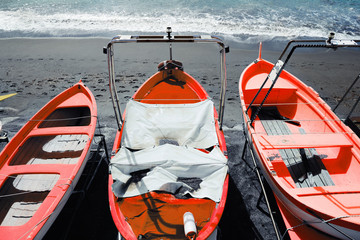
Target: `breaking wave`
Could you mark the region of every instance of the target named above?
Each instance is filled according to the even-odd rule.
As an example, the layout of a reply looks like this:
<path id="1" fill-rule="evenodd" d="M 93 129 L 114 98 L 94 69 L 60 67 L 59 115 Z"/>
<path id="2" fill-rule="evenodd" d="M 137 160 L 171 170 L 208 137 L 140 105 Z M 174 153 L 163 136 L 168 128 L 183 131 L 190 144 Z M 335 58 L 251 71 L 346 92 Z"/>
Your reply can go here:
<path id="1" fill-rule="evenodd" d="M 314 8 L 309 1 L 292 0 L 293 4 L 274 5 L 277 1 L 260 1 L 255 4 L 244 0 L 232 1 L 221 1 L 222 5 L 214 1 L 199 1 L 193 0 L 188 3 L 181 1 L 175 5 L 166 5 L 164 1 L 158 1 L 163 8 L 156 7 L 142 1 L 135 1 L 135 8 L 129 5 L 132 1 L 118 3 L 115 8 L 110 8 L 106 5 L 84 6 L 85 1 L 79 1 L 78 5 L 59 5 L 56 0 L 52 0 L 47 6 L 42 0 L 32 0 L 38 3 L 19 6 L 0 4 L 0 38 L 19 37 L 110 37 L 121 34 L 137 34 L 141 33 L 154 34 L 164 33 L 166 27 L 172 26 L 174 33 L 213 34 L 222 36 L 233 41 L 250 42 L 281 40 L 310 37 L 315 38 L 325 38 L 331 31 L 336 33 L 337 38 L 351 39 L 360 38 L 360 4 L 353 1 L 344 2 L 319 0 L 311 2 L 332 2 L 336 4 L 324 4 Z M 106 0 L 111 3 L 115 0 Z"/>

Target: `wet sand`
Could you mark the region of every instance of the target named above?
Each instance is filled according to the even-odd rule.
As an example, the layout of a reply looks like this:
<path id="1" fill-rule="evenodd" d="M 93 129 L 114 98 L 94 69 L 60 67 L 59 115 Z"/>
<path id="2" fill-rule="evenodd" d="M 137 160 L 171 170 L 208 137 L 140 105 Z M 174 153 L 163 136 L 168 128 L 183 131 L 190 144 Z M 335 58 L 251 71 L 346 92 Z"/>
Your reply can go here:
<path id="1" fill-rule="evenodd" d="M 106 45 L 109 39 L 5 39 L 0 41 L 0 95 L 15 93 L 18 94 L 0 102 L 0 119 L 10 138 L 43 106 L 52 98 L 81 79 L 94 94 L 98 107 L 99 131 L 105 135 L 110 150 L 116 133 L 116 124 L 113 114 L 113 109 L 109 95 L 108 84 L 107 57 L 102 52 L 102 47 Z M 221 224 L 223 239 L 241 236 L 245 239 L 274 239 L 274 233 L 269 217 L 256 206 L 261 191 L 255 174 L 241 159 L 244 140 L 238 90 L 239 77 L 244 68 L 258 57 L 258 49 L 247 49 L 241 46 L 235 47 L 230 46 L 230 52 L 227 56 L 227 82 L 226 103 L 224 119 L 224 131 L 227 143 L 231 181 L 227 205 Z M 287 70 L 315 89 L 330 106 L 334 106 L 359 73 L 360 67 L 360 53 L 346 50 L 328 51 L 300 53 L 290 61 Z M 116 61 L 119 66 L 116 79 L 119 84 L 118 90 L 123 110 L 126 102 L 141 84 L 157 70 L 158 63 L 168 58 L 169 52 L 165 44 L 161 47 L 153 45 L 149 50 L 137 46 L 121 48 L 116 54 L 122 57 Z M 195 49 L 200 48 L 199 54 L 195 54 L 194 50 L 187 50 L 181 45 L 173 46 L 173 58 L 183 62 L 185 70 L 201 83 L 218 107 L 220 87 L 217 50 L 208 52 L 214 48 L 198 44 Z M 342 114 L 346 113 L 359 95 L 360 84 L 357 84 L 340 110 Z M 267 46 L 263 46 L 262 58 L 275 63 L 282 51 L 268 51 Z M 92 214 L 87 212 L 86 216 L 94 222 L 111 222 L 108 214 Z M 103 229 L 93 230 L 91 235 L 86 232 L 80 234 L 94 240 L 100 237 L 110 238 L 111 234 L 105 234 Z M 355 110 L 354 115 L 360 115 L 359 107 Z M 259 207 L 266 209 L 263 199 Z"/>

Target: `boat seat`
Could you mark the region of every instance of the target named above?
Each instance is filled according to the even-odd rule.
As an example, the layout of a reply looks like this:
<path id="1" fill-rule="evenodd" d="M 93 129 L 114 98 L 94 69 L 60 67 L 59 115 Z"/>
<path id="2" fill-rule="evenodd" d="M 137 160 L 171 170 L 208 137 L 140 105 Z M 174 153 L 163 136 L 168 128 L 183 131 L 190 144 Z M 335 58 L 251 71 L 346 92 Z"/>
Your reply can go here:
<path id="1" fill-rule="evenodd" d="M 121 146 L 126 148 L 139 150 L 161 145 L 165 142 L 170 142 L 175 143 L 175 145 L 191 147 L 201 149 L 206 149 L 213 146 L 218 145 L 218 140 L 215 127 L 214 108 L 213 102 L 207 98 L 207 100 L 195 103 L 179 104 L 152 104 L 142 103 L 131 99 L 126 106 L 126 111 L 125 120 L 122 132 Z"/>
<path id="2" fill-rule="evenodd" d="M 291 85 L 288 81 L 281 77 L 279 77 L 276 83 L 267 98 L 265 103 L 286 102 L 291 103 L 295 101 L 297 88 L 293 85 Z M 268 74 L 266 73 L 260 73 L 251 78 L 247 83 L 243 95 L 247 98 L 246 102 L 250 102 L 254 98 L 257 93 L 263 82 L 266 78 Z M 253 104 L 260 104 L 269 90 L 272 82 L 269 80 L 262 89 Z"/>
<path id="3" fill-rule="evenodd" d="M 282 135 L 261 135 L 259 138 L 260 144 L 264 147 L 262 148 L 267 150 L 274 149 L 289 149 L 308 148 L 316 146 L 316 148 L 337 147 L 352 147 L 352 145 L 348 139 L 342 134 L 333 133 L 323 134 L 304 134 Z M 311 141 L 308 140 L 311 139 Z"/>
<path id="4" fill-rule="evenodd" d="M 307 134 L 303 129 L 299 127 L 300 134 L 292 134 L 286 122 L 281 120 L 273 119 L 274 114 L 265 113 L 268 111 L 278 111 L 272 107 L 263 107 L 258 115 L 267 134 L 259 137 L 260 142 L 264 149 L 277 149 L 291 176 L 295 183 L 296 187 L 301 188 L 320 186 L 332 186 L 334 184 L 329 173 L 321 160 L 323 156 L 319 155 L 313 147 L 314 145 L 318 144 L 323 147 L 333 146 L 336 142 L 336 146 L 341 144 L 344 146 L 349 146 L 349 142 L 344 135 L 338 134 L 336 141 L 332 139 L 335 135 L 331 134 Z M 308 143 L 310 138 L 312 139 L 312 144 Z M 280 175 L 284 175 L 283 170 Z"/>
<path id="5" fill-rule="evenodd" d="M 33 136 L 27 139 L 22 145 L 16 153 L 9 165 L 13 166 L 18 165 L 28 165 L 39 164 L 43 165 L 52 164 L 76 164 L 78 161 L 90 137 L 86 134 L 76 134 L 68 135 L 47 135 Z"/>

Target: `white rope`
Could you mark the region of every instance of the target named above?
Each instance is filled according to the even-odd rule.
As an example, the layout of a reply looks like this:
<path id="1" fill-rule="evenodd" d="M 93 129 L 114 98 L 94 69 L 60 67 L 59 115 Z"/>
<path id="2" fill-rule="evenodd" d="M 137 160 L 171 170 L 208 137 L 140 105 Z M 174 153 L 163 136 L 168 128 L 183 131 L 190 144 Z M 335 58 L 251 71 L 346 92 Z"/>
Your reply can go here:
<path id="1" fill-rule="evenodd" d="M 323 102 L 310 102 L 298 103 L 292 102 L 294 103 L 265 103 L 261 106 L 276 106 L 293 105 L 323 105 L 327 103 Z M 260 106 L 260 104 L 252 104 L 252 106 Z M 250 104 L 245 104 L 245 106 L 250 106 Z"/>
<path id="2" fill-rule="evenodd" d="M 320 134 L 318 135 L 325 134 L 356 134 L 353 132 L 349 132 L 343 131 L 345 132 L 308 132 L 305 134 Z M 253 133 L 251 133 L 251 135 L 256 134 L 256 135 L 260 134 L 269 135 L 265 132 L 261 131 L 257 131 Z M 302 135 L 304 134 L 298 133 L 291 133 L 291 135 Z M 282 136 L 280 135 L 273 135 L 276 136 Z"/>
<path id="3" fill-rule="evenodd" d="M 45 192 L 43 191 L 23 191 L 25 192 L 11 194 L 3 195 L 0 196 L 0 198 L 12 197 L 15 196 L 28 194 L 33 193 Z"/>
<path id="4" fill-rule="evenodd" d="M 52 189 L 35 191 L 20 190 L 23 192 L 10 194 L 0 195 L 0 198 L 12 197 L 15 196 L 29 194 L 34 193 L 45 192 L 49 192 L 54 188 L 56 187 L 60 187 L 65 185 L 72 186 L 73 184 L 73 180 L 69 178 L 67 178 L 62 179 L 58 179 L 57 182 L 60 181 L 69 181 L 72 183 L 66 183 L 55 185 L 52 188 Z M 25 180 L 32 181 L 42 181 L 47 182 L 50 180 L 34 179 L 27 179 Z M 8 178 L 11 178 L 16 179 L 16 176 L 12 176 L 8 176 L 3 174 L 0 174 L 0 175 L 4 176 Z M 17 175 L 17 176 L 21 176 L 22 175 Z M 29 175 L 31 174 L 26 174 Z"/>
<path id="5" fill-rule="evenodd" d="M 327 220 L 323 220 L 319 219 L 320 221 L 309 222 L 303 221 L 304 222 L 300 224 L 293 227 L 287 228 L 282 236 L 282 240 L 288 232 L 296 228 L 300 227 L 304 225 L 314 224 L 323 223 L 329 223 L 335 220 L 341 219 L 344 218 L 356 217 L 360 217 L 360 215 L 344 215 L 346 216 L 341 216 L 333 218 Z M 295 216 L 299 221 L 300 219 Z M 340 233 L 342 233 L 341 231 Z"/>
<path id="6" fill-rule="evenodd" d="M 36 224 L 26 232 L 20 237 L 17 239 L 19 240 L 23 238 L 31 231 L 39 225 L 44 221 L 50 217 L 53 213 L 52 211 L 51 213 L 46 216 L 42 219 Z"/>
<path id="7" fill-rule="evenodd" d="M 99 116 L 94 115 L 91 115 L 87 116 L 77 117 L 71 118 L 55 119 L 30 119 L 29 122 L 48 122 L 61 121 L 74 120 L 88 118 L 94 117 L 96 118 Z"/>

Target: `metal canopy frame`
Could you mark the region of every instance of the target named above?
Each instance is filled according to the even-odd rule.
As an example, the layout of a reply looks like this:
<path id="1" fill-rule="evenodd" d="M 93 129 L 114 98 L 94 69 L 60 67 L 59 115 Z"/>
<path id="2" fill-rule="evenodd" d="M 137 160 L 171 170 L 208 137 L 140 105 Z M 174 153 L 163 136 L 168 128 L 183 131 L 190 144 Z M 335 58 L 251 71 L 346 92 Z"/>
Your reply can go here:
<path id="1" fill-rule="evenodd" d="M 226 80 L 226 55 L 229 51 L 229 47 L 225 45 L 222 39 L 216 36 L 210 35 L 171 35 L 171 28 L 167 27 L 167 35 L 140 35 L 136 36 L 128 35 L 120 35 L 113 38 L 103 50 L 103 54 L 107 54 L 108 61 L 109 81 L 109 85 L 111 97 L 118 127 L 119 131 L 123 122 L 120 106 L 119 99 L 116 88 L 115 81 L 114 49 L 114 44 L 123 43 L 170 43 L 170 58 L 172 57 L 171 50 L 171 43 L 213 43 L 217 44 L 221 47 L 220 54 L 220 73 L 221 85 L 220 96 L 219 119 L 219 123 L 220 129 L 222 129 L 225 104 L 225 97 L 227 81 Z"/>
<path id="2" fill-rule="evenodd" d="M 247 108 L 246 114 L 251 107 L 268 80 L 271 79 L 272 83 L 269 89 L 261 103 L 254 114 L 252 114 L 250 121 L 251 126 L 256 117 L 259 113 L 268 96 L 273 88 L 282 71 L 285 67 L 294 52 L 298 48 L 328 48 L 336 50 L 338 48 L 360 48 L 360 40 L 333 40 L 335 33 L 330 33 L 328 40 L 293 40 L 289 41 L 287 45 L 281 54 L 277 62 L 274 67 L 270 73 L 266 78 L 253 99 Z M 286 58 L 283 63 L 282 60 L 289 47 L 294 44 L 295 44 L 288 53 Z M 354 109 L 358 102 L 355 104 Z"/>

